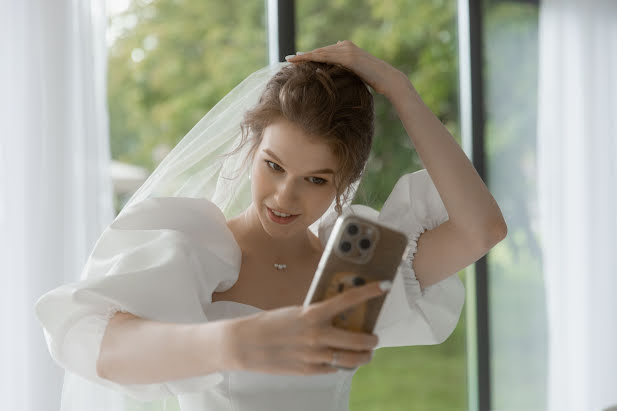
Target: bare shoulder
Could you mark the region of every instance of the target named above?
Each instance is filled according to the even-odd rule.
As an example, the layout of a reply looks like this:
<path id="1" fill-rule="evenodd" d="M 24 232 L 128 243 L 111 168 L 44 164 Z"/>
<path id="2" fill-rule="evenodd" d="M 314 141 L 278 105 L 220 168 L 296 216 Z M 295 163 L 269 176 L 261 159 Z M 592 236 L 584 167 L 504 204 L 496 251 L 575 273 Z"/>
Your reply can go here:
<path id="1" fill-rule="evenodd" d="M 236 242 L 240 247 L 241 249 L 245 250 L 245 244 L 243 240 L 244 236 L 242 235 L 243 231 L 238 217 L 233 217 L 226 221 L 227 226 L 232 233 L 234 237 Z"/>

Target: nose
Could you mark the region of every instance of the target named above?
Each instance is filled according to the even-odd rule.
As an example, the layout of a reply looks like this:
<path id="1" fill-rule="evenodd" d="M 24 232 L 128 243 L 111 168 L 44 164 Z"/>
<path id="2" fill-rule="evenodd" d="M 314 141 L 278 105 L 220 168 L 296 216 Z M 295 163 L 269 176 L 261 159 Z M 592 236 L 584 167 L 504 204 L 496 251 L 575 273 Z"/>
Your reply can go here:
<path id="1" fill-rule="evenodd" d="M 293 181 L 287 179 L 283 179 L 278 185 L 276 189 L 275 200 L 278 206 L 284 209 L 292 212 L 296 210 L 295 205 L 298 201 L 298 197 L 296 188 Z"/>

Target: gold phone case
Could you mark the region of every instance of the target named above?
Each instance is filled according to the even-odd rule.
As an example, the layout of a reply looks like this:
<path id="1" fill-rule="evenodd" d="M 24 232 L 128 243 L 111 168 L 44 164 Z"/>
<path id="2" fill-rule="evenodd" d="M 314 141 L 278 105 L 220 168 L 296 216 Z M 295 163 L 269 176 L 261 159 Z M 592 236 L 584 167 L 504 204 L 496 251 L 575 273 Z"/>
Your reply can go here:
<path id="1" fill-rule="evenodd" d="M 386 227 L 372 220 L 353 214 L 342 214 L 336 221 L 304 302 L 304 306 L 333 297 L 352 287 L 361 286 L 370 282 L 386 280 L 394 281 L 398 267 L 408 251 L 408 239 L 404 233 Z M 370 299 L 338 314 L 332 320 L 333 326 L 352 331 L 372 333 L 380 311 L 387 294 Z"/>

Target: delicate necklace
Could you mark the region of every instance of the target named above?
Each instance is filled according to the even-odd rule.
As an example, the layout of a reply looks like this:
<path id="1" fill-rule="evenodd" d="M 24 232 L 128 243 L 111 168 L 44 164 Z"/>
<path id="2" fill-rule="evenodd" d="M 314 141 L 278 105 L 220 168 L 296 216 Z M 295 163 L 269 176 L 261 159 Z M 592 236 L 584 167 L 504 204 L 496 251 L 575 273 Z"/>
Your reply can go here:
<path id="1" fill-rule="evenodd" d="M 287 265 L 286 264 L 274 263 L 273 265 L 277 270 L 281 271 L 286 269 L 287 267 Z M 244 213 L 245 217 L 245 224 L 248 228 L 247 217 L 246 213 Z"/>

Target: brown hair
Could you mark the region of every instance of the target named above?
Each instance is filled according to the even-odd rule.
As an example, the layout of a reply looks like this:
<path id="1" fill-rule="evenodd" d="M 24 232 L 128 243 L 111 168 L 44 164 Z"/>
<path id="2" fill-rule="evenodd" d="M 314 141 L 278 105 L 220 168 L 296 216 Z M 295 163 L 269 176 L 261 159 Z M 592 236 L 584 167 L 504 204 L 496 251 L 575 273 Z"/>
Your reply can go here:
<path id="1" fill-rule="evenodd" d="M 272 123 L 282 117 L 298 126 L 306 133 L 329 144 L 341 167 L 334 179 L 337 194 L 335 210 L 340 215 L 342 211 L 340 196 L 348 200 L 350 185 L 361 178 L 370 153 L 374 131 L 374 108 L 373 97 L 365 83 L 354 72 L 340 65 L 309 61 L 286 65 L 270 79 L 256 106 L 246 112 L 241 123 L 242 136 L 239 145 L 231 152 L 225 155 L 234 154 L 247 143 L 251 144 L 247 156 L 252 164 L 256 150 L 260 143 L 265 129 Z"/>

